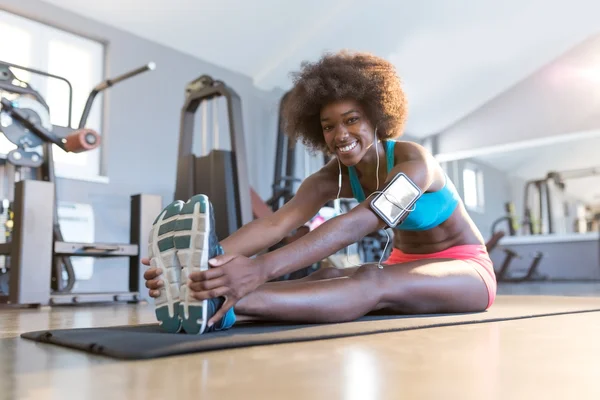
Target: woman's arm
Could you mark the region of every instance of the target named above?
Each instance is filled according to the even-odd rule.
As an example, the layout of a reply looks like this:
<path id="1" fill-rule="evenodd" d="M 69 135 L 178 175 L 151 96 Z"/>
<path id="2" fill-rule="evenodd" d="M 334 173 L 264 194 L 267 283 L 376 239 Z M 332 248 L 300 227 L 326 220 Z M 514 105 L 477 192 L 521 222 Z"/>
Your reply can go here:
<path id="1" fill-rule="evenodd" d="M 303 181 L 294 197 L 281 208 L 269 216 L 254 220 L 245 225 L 225 239 L 220 242 L 225 254 L 236 254 L 250 257 L 278 243 L 293 230 L 301 226 L 313 217 L 329 199 L 332 184 L 337 185 L 337 175 L 334 182 L 327 166 L 310 176 Z"/>
<path id="2" fill-rule="evenodd" d="M 295 271 L 301 268 L 319 261 L 352 244 L 357 242 L 370 233 L 385 227 L 385 223 L 370 209 L 370 197 L 347 213 L 326 222 L 310 233 L 282 248 L 259 257 L 255 260 L 262 270 L 263 275 L 269 280 Z M 436 164 L 432 157 L 420 146 L 412 143 L 407 145 L 407 149 L 402 149 L 402 157 L 400 162 L 391 170 L 383 187 L 389 183 L 398 173 L 405 173 L 424 193 L 430 187 L 435 178 Z"/>

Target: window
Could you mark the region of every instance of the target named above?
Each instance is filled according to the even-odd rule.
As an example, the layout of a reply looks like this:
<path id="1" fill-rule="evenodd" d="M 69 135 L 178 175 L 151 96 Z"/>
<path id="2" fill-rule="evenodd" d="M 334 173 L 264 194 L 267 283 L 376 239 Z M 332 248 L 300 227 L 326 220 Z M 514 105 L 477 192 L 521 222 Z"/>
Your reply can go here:
<path id="1" fill-rule="evenodd" d="M 13 71 L 17 77 L 31 85 L 48 103 L 50 110 L 50 118 L 53 125 L 77 127 L 88 95 L 92 88 L 104 79 L 104 47 L 102 43 L 86 38 L 31 20 L 0 10 L 0 52 L 0 60 L 10 63 L 39 70 L 63 77 L 70 81 L 73 89 L 72 110 L 72 119 L 68 121 L 68 87 L 64 82 L 19 70 Z M 91 180 L 98 180 L 101 174 L 100 148 L 82 153 L 67 153 L 54 145 L 53 152 L 57 177 Z M 102 95 L 98 95 L 95 101 L 87 122 L 86 127 L 93 129 L 102 135 Z M 17 147 L 0 134 L 0 154 L 5 154 Z"/>
<path id="2" fill-rule="evenodd" d="M 469 209 L 475 211 L 483 212 L 484 206 L 483 174 L 481 170 L 475 166 L 467 165 L 463 170 L 463 193 L 465 206 Z"/>

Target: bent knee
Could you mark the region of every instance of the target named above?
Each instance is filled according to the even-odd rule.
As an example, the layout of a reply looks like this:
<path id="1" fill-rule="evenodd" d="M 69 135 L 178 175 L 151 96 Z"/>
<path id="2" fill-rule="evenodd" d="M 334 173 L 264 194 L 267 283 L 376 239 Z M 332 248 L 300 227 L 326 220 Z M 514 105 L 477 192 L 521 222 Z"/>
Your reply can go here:
<path id="1" fill-rule="evenodd" d="M 383 270 L 379 268 L 376 264 L 365 264 L 358 268 L 356 272 L 351 277 L 365 283 L 379 284 L 384 282 L 383 275 Z"/>

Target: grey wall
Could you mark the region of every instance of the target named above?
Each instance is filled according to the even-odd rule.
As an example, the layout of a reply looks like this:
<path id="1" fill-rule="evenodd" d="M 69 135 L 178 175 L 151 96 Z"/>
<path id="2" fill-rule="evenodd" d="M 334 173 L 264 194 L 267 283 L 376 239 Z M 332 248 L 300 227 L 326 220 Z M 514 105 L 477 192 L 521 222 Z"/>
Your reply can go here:
<path id="1" fill-rule="evenodd" d="M 104 127 L 104 158 L 106 173 L 110 180 L 109 184 L 69 180 L 58 180 L 58 195 L 61 200 L 91 204 L 95 212 L 97 241 L 129 242 L 129 196 L 136 193 L 160 194 L 165 202 L 172 201 L 175 181 L 180 108 L 184 99 L 184 88 L 187 83 L 202 74 L 209 74 L 226 82 L 236 90 L 242 99 L 250 178 L 250 184 L 264 197 L 269 196 L 275 147 L 275 132 L 280 93 L 267 93 L 256 89 L 248 77 L 220 68 L 208 62 L 203 61 L 36 0 L 0 0 L 0 8 L 108 43 L 107 52 L 106 75 L 110 77 L 152 61 L 156 62 L 157 69 L 111 89 L 105 96 L 107 103 Z M 127 259 L 108 260 L 96 260 L 93 280 L 82 282 L 78 289 L 85 291 L 127 289 Z M 221 128 L 221 134 L 225 136 L 226 130 Z"/>
<path id="2" fill-rule="evenodd" d="M 504 209 L 505 203 L 511 199 L 511 186 L 507 174 L 484 163 L 473 160 L 460 160 L 443 163 L 443 165 L 463 199 L 463 170 L 466 164 L 476 165 L 482 172 L 484 183 L 484 209 L 480 211 L 472 210 L 468 210 L 469 214 L 485 239 L 489 239 L 491 235 L 491 228 L 494 221 L 505 214 Z M 503 224 L 499 229 L 506 229 Z"/>

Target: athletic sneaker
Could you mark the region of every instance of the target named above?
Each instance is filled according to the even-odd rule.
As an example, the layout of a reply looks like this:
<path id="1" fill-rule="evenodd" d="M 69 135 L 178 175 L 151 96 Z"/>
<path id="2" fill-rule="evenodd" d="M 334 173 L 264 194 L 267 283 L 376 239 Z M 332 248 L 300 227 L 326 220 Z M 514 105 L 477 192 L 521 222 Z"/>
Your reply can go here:
<path id="1" fill-rule="evenodd" d="M 151 267 L 158 267 L 162 269 L 162 273 L 161 278 L 164 284 L 160 291 L 159 297 L 155 298 L 155 313 L 161 327 L 168 332 L 175 333 L 180 331 L 182 326 L 181 320 L 179 317 L 179 309 L 181 278 L 181 267 L 176 252 L 175 244 L 173 238 L 173 234 L 180 211 L 184 204 L 182 201 L 175 201 L 162 210 L 155 220 L 151 229 L 149 237 L 149 255 Z"/>
<path id="2" fill-rule="evenodd" d="M 207 324 L 209 320 L 224 303 L 223 297 L 200 301 L 191 297 L 186 284 L 190 273 L 197 271 L 204 271 L 209 269 L 208 259 L 223 254 L 223 250 L 219 243 L 215 230 L 215 223 L 213 207 L 206 195 L 201 194 L 193 197 L 184 204 L 175 223 L 173 239 L 177 252 L 177 257 L 182 268 L 181 279 L 182 285 L 180 289 L 181 295 L 181 301 L 179 305 L 179 315 L 182 320 L 182 326 L 186 333 L 195 334 L 200 334 L 210 331 L 229 329 L 235 322 L 235 315 L 232 307 L 223 319 L 207 330 Z"/>

